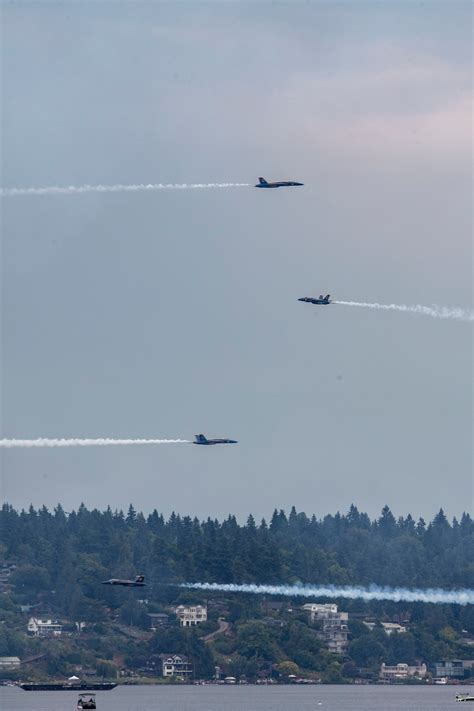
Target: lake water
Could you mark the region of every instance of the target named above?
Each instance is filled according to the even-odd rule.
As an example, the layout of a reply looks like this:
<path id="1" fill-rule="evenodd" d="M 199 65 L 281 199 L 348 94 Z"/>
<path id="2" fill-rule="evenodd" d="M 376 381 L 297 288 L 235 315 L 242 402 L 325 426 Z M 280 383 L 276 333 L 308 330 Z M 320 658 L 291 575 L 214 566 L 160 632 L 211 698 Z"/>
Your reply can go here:
<path id="1" fill-rule="evenodd" d="M 414 711 L 443 711 L 460 707 L 455 701 L 455 693 L 474 691 L 474 687 L 448 686 L 415 687 L 403 686 L 315 686 L 308 687 L 286 686 L 270 687 L 253 685 L 232 687 L 214 686 L 152 686 L 118 687 L 112 691 L 96 693 L 98 711 L 298 711 Z M 28 692 L 12 687 L 0 687 L 0 711 L 75 711 L 78 695 L 74 692 Z"/>

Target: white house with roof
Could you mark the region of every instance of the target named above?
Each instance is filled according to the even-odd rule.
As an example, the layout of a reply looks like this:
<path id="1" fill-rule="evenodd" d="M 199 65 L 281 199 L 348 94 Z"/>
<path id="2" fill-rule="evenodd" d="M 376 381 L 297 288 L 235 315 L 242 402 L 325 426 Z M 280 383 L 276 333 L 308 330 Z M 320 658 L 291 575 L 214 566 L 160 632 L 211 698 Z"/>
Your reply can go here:
<path id="1" fill-rule="evenodd" d="M 27 628 L 28 633 L 36 637 L 57 637 L 61 635 L 63 630 L 63 625 L 58 622 L 60 621 L 47 620 L 43 620 L 33 617 L 31 617 L 28 623 Z"/>
<path id="2" fill-rule="evenodd" d="M 381 625 L 387 635 L 391 635 L 393 633 L 406 633 L 407 630 L 406 627 L 397 623 L 387 622 L 382 622 Z"/>
<path id="3" fill-rule="evenodd" d="M 397 633 L 399 634 L 408 632 L 406 626 L 391 622 L 381 622 L 380 624 L 384 631 L 387 635 L 391 635 L 393 633 Z M 373 622 L 363 621 L 364 625 L 372 631 L 377 627 L 377 623 Z"/>
<path id="4" fill-rule="evenodd" d="M 175 608 L 176 615 L 178 618 L 181 626 L 186 627 L 195 626 L 207 621 L 207 607 L 201 605 L 189 606 L 181 605 Z"/>
<path id="5" fill-rule="evenodd" d="M 405 663 L 398 663 L 397 665 L 391 666 L 382 663 L 379 674 L 379 678 L 389 681 L 403 680 L 410 678 L 425 678 L 427 674 L 427 669 L 426 664 L 416 665 L 411 666 Z"/>
<path id="6" fill-rule="evenodd" d="M 162 662 L 162 673 L 163 677 L 183 677 L 183 678 L 191 676 L 193 672 L 193 667 L 186 656 L 175 654 L 161 654 L 160 658 Z"/>

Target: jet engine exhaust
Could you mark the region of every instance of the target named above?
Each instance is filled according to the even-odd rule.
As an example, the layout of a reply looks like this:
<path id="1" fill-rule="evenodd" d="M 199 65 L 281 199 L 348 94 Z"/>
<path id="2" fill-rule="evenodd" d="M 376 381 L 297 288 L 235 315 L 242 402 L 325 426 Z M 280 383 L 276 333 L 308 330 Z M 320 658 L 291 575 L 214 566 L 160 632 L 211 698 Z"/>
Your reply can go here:
<path id="1" fill-rule="evenodd" d="M 58 195 L 94 193 L 142 192 L 164 190 L 183 190 L 242 187 L 249 187 L 250 183 L 215 183 L 199 184 L 195 183 L 189 184 L 167 184 L 159 183 L 157 184 L 134 184 L 126 185 L 122 184 L 108 185 L 88 185 L 59 187 L 59 186 L 21 188 L 4 188 L 0 189 L 0 197 L 7 197 L 33 195 Z"/>
<path id="2" fill-rule="evenodd" d="M 332 303 L 341 305 L 380 310 L 389 311 L 394 311 L 417 314 L 427 316 L 438 319 L 463 321 L 466 322 L 474 322 L 474 312 L 466 309 L 435 306 L 410 305 L 386 304 L 333 300 Z"/>
<path id="3" fill-rule="evenodd" d="M 373 585 L 367 588 L 356 586 L 337 587 L 330 585 L 321 586 L 307 585 L 276 585 L 197 583 L 183 583 L 179 587 L 206 591 L 276 595 L 294 597 L 298 596 L 307 598 L 324 597 L 333 599 L 337 598 L 360 599 L 367 602 L 375 600 L 387 600 L 395 602 L 420 602 L 436 604 L 454 604 L 465 605 L 474 603 L 474 589 L 445 590 L 441 589 L 416 589 L 381 587 Z"/>
<path id="4" fill-rule="evenodd" d="M 49 448 L 72 447 L 114 446 L 141 445 L 177 444 L 184 443 L 190 443 L 190 441 L 181 439 L 114 439 L 108 438 L 86 439 L 57 439 L 40 438 L 36 439 L 0 439 L 0 448 Z"/>

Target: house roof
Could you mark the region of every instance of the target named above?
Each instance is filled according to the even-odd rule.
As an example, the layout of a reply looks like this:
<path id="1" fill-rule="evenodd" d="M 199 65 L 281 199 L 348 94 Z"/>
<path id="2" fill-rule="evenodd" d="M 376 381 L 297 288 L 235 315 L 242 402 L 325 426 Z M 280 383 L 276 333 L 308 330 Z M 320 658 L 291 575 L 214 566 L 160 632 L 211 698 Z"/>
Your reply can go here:
<path id="1" fill-rule="evenodd" d="M 165 661 L 170 660 L 174 661 L 178 660 L 182 662 L 188 662 L 188 659 L 186 655 L 178 654 L 163 654 L 163 653 L 158 655 L 161 660 Z"/>

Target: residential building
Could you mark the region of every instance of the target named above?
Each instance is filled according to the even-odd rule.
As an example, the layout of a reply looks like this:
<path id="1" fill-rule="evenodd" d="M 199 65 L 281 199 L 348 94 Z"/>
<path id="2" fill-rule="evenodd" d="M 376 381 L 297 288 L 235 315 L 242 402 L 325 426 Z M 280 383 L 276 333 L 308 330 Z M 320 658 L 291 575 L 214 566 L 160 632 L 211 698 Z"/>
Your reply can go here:
<path id="1" fill-rule="evenodd" d="M 193 606 L 188 606 L 180 605 L 175 610 L 177 616 L 180 622 L 180 625 L 184 627 L 194 626 L 207 621 L 207 607 L 199 605 Z"/>
<path id="2" fill-rule="evenodd" d="M 323 637 L 329 651 L 336 654 L 343 654 L 347 651 L 348 643 L 348 612 L 337 612 L 335 613 L 330 613 L 326 619 L 323 619 Z"/>
<path id="3" fill-rule="evenodd" d="M 337 613 L 338 609 L 337 604 L 319 604 L 310 603 L 303 605 L 303 609 L 309 612 L 312 623 L 316 619 L 323 619 L 324 615 L 328 613 Z"/>
<path id="4" fill-rule="evenodd" d="M 406 633 L 406 627 L 397 623 L 387 622 L 382 622 L 381 625 L 383 628 L 386 634 L 389 635 L 395 632 L 396 633 Z"/>
<path id="5" fill-rule="evenodd" d="M 471 670 L 474 670 L 474 660 L 444 660 L 434 664 L 435 670 L 435 677 L 465 678 L 470 675 Z"/>
<path id="6" fill-rule="evenodd" d="M 407 630 L 406 627 L 397 623 L 389 622 L 381 622 L 380 625 L 388 636 L 393 633 L 406 633 Z M 364 621 L 365 626 L 367 626 L 371 632 L 377 627 L 379 623 L 372 621 Z"/>
<path id="7" fill-rule="evenodd" d="M 61 635 L 63 630 L 63 625 L 56 621 L 50 620 L 42 620 L 31 616 L 27 626 L 27 631 L 34 636 L 39 637 L 56 637 Z"/>
<path id="8" fill-rule="evenodd" d="M 18 657 L 0 657 L 0 671 L 5 671 L 19 668 L 21 663 L 20 658 Z"/>
<path id="9" fill-rule="evenodd" d="M 427 674 L 427 669 L 426 664 L 411 666 L 405 663 L 400 663 L 394 666 L 389 666 L 384 663 L 382 663 L 379 674 L 380 679 L 392 681 L 401 680 L 409 678 L 425 678 Z"/>
<path id="10" fill-rule="evenodd" d="M 150 626 L 153 631 L 159 628 L 167 625 L 169 621 L 169 615 L 162 613 L 148 613 L 148 617 L 150 618 Z"/>
<path id="11" fill-rule="evenodd" d="M 336 604 L 306 604 L 302 607 L 309 612 L 312 622 L 318 621 L 322 623 L 322 631 L 319 636 L 325 643 L 328 650 L 333 653 L 338 654 L 345 654 L 348 644 L 348 612 L 338 612 L 338 608 Z"/>
<path id="12" fill-rule="evenodd" d="M 172 677 L 174 676 L 186 678 L 191 676 L 193 672 L 193 667 L 186 656 L 174 654 L 167 655 L 167 654 L 158 655 L 162 661 L 162 671 L 163 677 Z"/>

